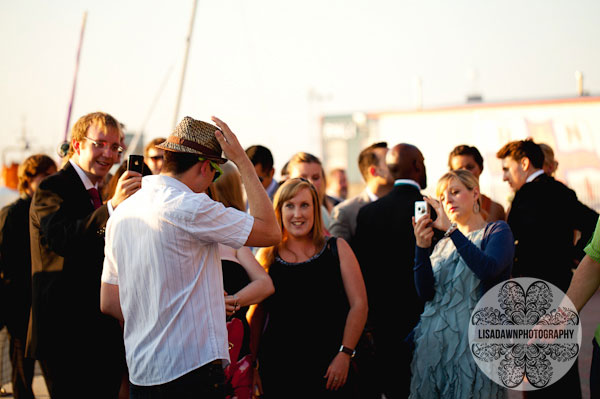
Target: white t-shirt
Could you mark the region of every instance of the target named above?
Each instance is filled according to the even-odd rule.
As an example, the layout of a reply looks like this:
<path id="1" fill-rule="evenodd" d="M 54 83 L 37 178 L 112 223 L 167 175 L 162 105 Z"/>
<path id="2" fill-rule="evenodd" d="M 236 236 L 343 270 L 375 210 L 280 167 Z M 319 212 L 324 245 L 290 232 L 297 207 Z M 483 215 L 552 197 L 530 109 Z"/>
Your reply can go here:
<path id="1" fill-rule="evenodd" d="M 130 381 L 136 385 L 146 386 L 166 383 L 216 359 L 228 359 L 228 346 L 221 263 L 218 251 L 218 242 L 238 249 L 246 242 L 254 222 L 252 216 L 211 200 L 207 195 L 194 193 L 187 185 L 171 177 L 156 175 L 144 177 L 141 189 L 119 205 L 109 220 L 106 231 L 105 258 L 102 279 L 104 283 L 119 285 L 120 302 L 124 318 L 124 339 Z"/>

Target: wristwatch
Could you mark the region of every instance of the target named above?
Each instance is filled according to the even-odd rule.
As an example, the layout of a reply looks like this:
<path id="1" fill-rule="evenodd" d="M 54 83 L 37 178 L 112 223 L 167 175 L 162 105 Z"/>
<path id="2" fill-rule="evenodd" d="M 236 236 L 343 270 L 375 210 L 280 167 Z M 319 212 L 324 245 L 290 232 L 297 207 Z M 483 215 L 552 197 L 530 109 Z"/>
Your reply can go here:
<path id="1" fill-rule="evenodd" d="M 342 352 L 348 355 L 352 358 L 355 356 L 356 352 L 355 350 L 347 347 L 343 345 L 342 344 L 338 352 Z"/>

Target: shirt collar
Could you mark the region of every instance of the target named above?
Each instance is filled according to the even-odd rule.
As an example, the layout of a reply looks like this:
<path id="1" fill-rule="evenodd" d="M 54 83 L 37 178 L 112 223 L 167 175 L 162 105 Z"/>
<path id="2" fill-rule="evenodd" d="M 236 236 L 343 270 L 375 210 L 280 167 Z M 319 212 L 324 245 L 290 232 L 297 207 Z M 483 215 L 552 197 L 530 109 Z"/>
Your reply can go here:
<path id="1" fill-rule="evenodd" d="M 86 191 L 92 188 L 98 188 L 98 184 L 93 184 L 89 178 L 83 170 L 73 159 L 69 159 L 69 161 L 74 168 L 81 180 L 85 187 Z"/>
<path id="2" fill-rule="evenodd" d="M 269 196 L 273 196 L 276 191 L 278 187 L 278 182 L 274 179 L 273 178 L 271 182 L 269 185 L 266 190 Z"/>
<path id="3" fill-rule="evenodd" d="M 396 181 L 395 179 L 394 186 L 396 187 L 402 185 L 411 185 L 415 186 L 420 192 L 421 188 L 420 185 L 415 181 L 411 179 L 397 179 Z"/>
<path id="4" fill-rule="evenodd" d="M 526 180 L 526 183 L 528 183 L 534 180 L 535 178 L 544 173 L 543 169 L 540 169 L 530 175 Z"/>
<path id="5" fill-rule="evenodd" d="M 194 193 L 192 189 L 184 183 L 173 177 L 161 174 L 159 175 L 150 175 L 142 177 L 143 184 L 156 185 L 162 185 L 172 187 L 185 192 Z"/>
<path id="6" fill-rule="evenodd" d="M 365 191 L 371 202 L 374 202 L 380 198 L 375 194 L 367 187 L 366 187 Z"/>

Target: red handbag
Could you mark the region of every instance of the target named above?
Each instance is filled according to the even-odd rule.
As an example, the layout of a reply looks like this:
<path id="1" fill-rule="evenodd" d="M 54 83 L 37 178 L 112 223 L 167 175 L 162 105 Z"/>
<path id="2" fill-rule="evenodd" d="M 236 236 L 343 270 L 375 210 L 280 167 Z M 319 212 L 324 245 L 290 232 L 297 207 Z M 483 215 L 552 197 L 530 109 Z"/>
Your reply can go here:
<path id="1" fill-rule="evenodd" d="M 252 399 L 253 370 L 251 353 L 238 360 L 244 337 L 244 327 L 242 321 L 237 318 L 232 318 L 232 320 L 227 322 L 229 346 L 230 363 L 224 370 L 226 379 L 226 383 L 229 387 L 226 399 Z"/>

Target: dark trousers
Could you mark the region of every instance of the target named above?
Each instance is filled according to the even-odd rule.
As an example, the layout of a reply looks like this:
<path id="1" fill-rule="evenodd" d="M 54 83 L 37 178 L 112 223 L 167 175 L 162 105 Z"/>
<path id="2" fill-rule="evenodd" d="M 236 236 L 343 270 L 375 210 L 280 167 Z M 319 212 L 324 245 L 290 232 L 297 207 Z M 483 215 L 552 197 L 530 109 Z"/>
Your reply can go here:
<path id="1" fill-rule="evenodd" d="M 528 391 L 524 392 L 524 397 L 527 399 L 544 398 L 542 399 L 553 398 L 561 398 L 578 399 L 582 398 L 582 394 L 578 369 L 578 363 L 576 360 L 570 369 L 562 378 L 550 385 L 544 388 L 532 391 Z"/>
<path id="2" fill-rule="evenodd" d="M 367 399 L 379 399 L 382 393 L 389 399 L 407 398 L 410 393 L 411 364 L 413 351 L 412 334 L 404 340 L 400 339 L 392 333 L 396 330 L 387 326 L 384 328 L 375 329 L 372 333 L 363 334 L 357 348 L 358 390 L 360 397 Z"/>
<path id="3" fill-rule="evenodd" d="M 194 370 L 174 380 L 164 384 L 149 386 L 138 386 L 130 383 L 130 399 L 172 399 L 170 398 L 185 399 L 199 398 L 206 399 L 225 399 L 225 378 L 223 368 L 220 361 L 215 361 Z"/>
<path id="4" fill-rule="evenodd" d="M 13 397 L 16 399 L 34 399 L 32 388 L 35 360 L 24 357 L 26 340 L 21 338 L 10 336 L 10 359 L 12 367 L 12 383 Z"/>
<path id="5" fill-rule="evenodd" d="M 39 361 L 51 399 L 74 398 L 79 397 L 105 399 L 117 399 L 123 372 L 125 368 L 125 359 L 117 357 L 113 359 L 94 352 L 91 354 L 84 351 L 77 356 L 65 352 L 62 356 L 55 354 Z"/>

